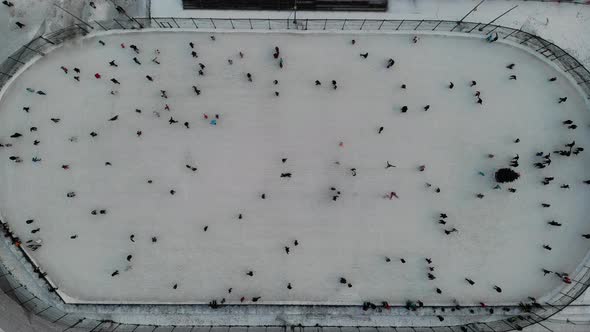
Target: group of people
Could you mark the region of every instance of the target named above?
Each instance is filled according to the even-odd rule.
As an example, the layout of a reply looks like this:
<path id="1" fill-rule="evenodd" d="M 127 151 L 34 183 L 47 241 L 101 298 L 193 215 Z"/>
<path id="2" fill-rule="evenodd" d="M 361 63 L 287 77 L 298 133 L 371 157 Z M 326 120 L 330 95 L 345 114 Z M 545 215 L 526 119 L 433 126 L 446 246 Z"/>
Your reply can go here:
<path id="1" fill-rule="evenodd" d="M 144 51 L 132 43 L 128 48 L 133 52 L 127 55 L 131 65 L 143 68 L 141 56 Z M 441 212 L 436 219 L 439 225 L 443 225 L 443 233 L 449 236 L 460 231 L 455 227 L 450 227 L 447 212 Z M 583 147 L 576 146 L 575 141 L 564 145 L 567 149 L 552 152 L 565 157 L 572 157 L 584 151 Z M 39 233 L 41 227 L 36 227 L 30 231 L 36 238 L 26 241 L 25 245 L 34 252 L 43 246 Z M 534 164 L 535 168 L 542 169 L 551 165 L 551 153 L 538 152 L 535 156 L 541 159 Z M 162 111 L 171 111 L 172 96 L 168 95 L 167 90 L 156 88 L 165 105 Z M 437 280 L 431 258 L 425 258 L 426 262 L 425 278 L 431 281 Z M 283 69 L 286 64 L 278 46 L 275 46 L 271 53 L 276 65 Z M 542 268 L 543 275 L 552 274 L 566 283 L 572 283 L 571 277 L 566 273 L 552 271 Z M 383 308 L 390 309 L 390 304 L 384 300 L 379 306 L 367 300 L 362 306 L 363 310 Z M 213 126 L 217 125 L 221 118 L 219 114 L 211 115 L 203 114 L 203 119 Z M 110 89 L 110 95 L 118 95 L 117 87 L 123 84 L 118 78 L 112 77 L 109 81 L 114 85 Z M 214 299 L 208 305 L 215 310 L 226 304 L 226 298 L 222 296 L 220 300 Z M 195 59 L 200 59 L 194 43 L 190 41 L 187 55 Z M 341 191 L 334 186 L 328 191 L 332 201 L 337 201 L 341 196 Z M 286 166 L 279 176 L 287 181 L 294 176 L 294 172 Z M 424 306 L 421 300 L 407 302 L 406 307 L 409 311 Z M 176 120 L 171 115 L 168 124 L 173 125 L 182 122 L 186 130 L 191 129 L 189 121 Z M 387 200 L 400 199 L 401 194 L 395 191 L 391 191 L 382 196 Z M 207 76 L 206 65 L 198 61 L 197 76 Z M 98 208 L 90 211 L 91 216 L 107 215 L 108 208 Z M 121 258 L 121 265 L 131 265 L 134 255 L 128 254 Z M 115 278 L 129 269 L 118 267 L 112 270 L 110 276 Z M 156 49 L 150 62 L 160 66 L 160 51 Z M 353 287 L 352 281 L 341 276 L 337 282 L 349 288 Z M 395 66 L 395 59 L 389 58 L 384 60 L 384 67 L 389 70 Z M 80 82 L 81 69 L 74 67 L 72 77 L 76 82 Z M 520 167 L 518 154 L 509 161 L 509 166 L 515 168 Z M 123 65 L 114 60 L 106 61 L 105 65 L 116 69 Z M 570 131 L 577 127 L 571 119 L 562 122 Z M 22 163 L 25 157 L 13 155 L 8 159 L 16 163 Z M 482 105 L 483 101 L 480 90 L 475 90 L 476 103 Z M 254 83 L 254 76 L 250 71 L 243 76 L 247 82 Z M 540 306 L 534 299 L 531 303 L 522 303 L 522 307 L 529 308 Z M 192 90 L 198 98 L 203 90 L 196 85 L 191 85 Z M 26 134 L 16 132 L 10 136 L 16 142 Z M 197 172 L 198 166 L 186 163 L 186 168 L 193 172 Z M 45 91 L 28 88 L 29 92 L 41 95 L 46 95 Z M 285 245 L 284 250 L 287 256 L 292 254 L 292 245 Z M 555 177 L 544 177 L 543 185 L 549 185 Z M 73 199 L 77 196 L 75 191 L 68 191 L 65 197 Z M 148 73 L 144 76 L 151 84 L 157 80 Z M 478 86 L 475 80 L 464 83 L 474 89 Z M 466 276 L 465 282 L 471 286 L 475 286 L 475 281 Z M 427 189 L 431 187 L 439 194 L 441 189 L 426 182 Z M 397 168 L 394 164 L 387 161 L 384 169 Z M 349 168 L 351 176 L 357 176 L 358 168 Z M 546 223 L 552 226 L 559 227 L 561 223 L 552 220 Z M 71 75 L 67 66 L 61 66 L 64 75 Z M 368 59 L 369 53 L 365 52 L 359 54 L 363 61 Z M 335 91 L 338 87 L 337 80 L 331 80 L 331 86 Z M 97 130 L 92 130 L 89 135 L 94 139 L 99 135 Z M 97 72 L 93 74 L 94 79 L 101 80 L 103 75 Z M 501 287 L 495 285 L 491 288 L 498 293 L 503 292 Z M 136 234 L 131 234 L 129 238 L 132 246 L 136 239 Z M 258 302 L 262 296 L 253 296 L 250 302 Z M 155 244 L 158 240 L 157 236 L 150 235 L 151 242 Z M 246 277 L 254 278 L 254 271 L 247 271 Z M 553 248 L 548 244 L 543 244 L 542 248 L 549 251 Z M 381 134 L 386 128 L 380 125 L 376 134 Z M 291 290 L 294 285 L 290 282 L 286 282 L 286 289 Z M 438 294 L 442 294 L 442 289 L 434 286 L 433 290 Z M 33 155 L 32 162 L 41 162 L 41 158 Z M 23 245 L 16 236 L 13 242 L 18 246 Z M 558 98 L 558 104 L 566 102 L 567 97 Z M 119 114 L 105 121 L 118 121 Z M 418 171 L 423 172 L 427 165 L 419 165 Z M 173 282 L 172 289 L 176 290 L 179 286 L 178 282 Z M 402 106 L 401 113 L 407 113 L 408 106 Z M 72 234 L 69 239 L 74 240 L 78 239 L 78 234 Z M 25 106 L 22 111 L 29 113 L 31 106 Z M 482 192 L 475 195 L 479 199 L 486 197 Z M 26 224 L 35 224 L 35 219 L 26 220 Z M 542 203 L 542 208 L 550 208 L 550 203 Z M 508 64 L 507 68 L 512 71 L 516 64 Z M 449 82 L 448 89 L 454 89 L 455 83 Z M 315 86 L 322 86 L 321 80 L 315 80 Z M 30 133 L 36 132 L 38 127 L 30 127 Z M 11 234 L 7 224 L 2 224 L 5 230 Z M 66 172 L 70 166 L 65 164 L 61 166 Z M 244 59 L 244 51 L 239 51 L 239 57 Z M 510 75 L 508 80 L 516 80 L 516 75 Z M 515 193 L 516 188 L 508 188 L 508 192 Z M 160 111 L 154 111 L 155 117 L 160 117 Z M 391 258 L 385 257 L 385 263 L 391 263 Z M 492 43 L 498 36 L 487 38 Z M 53 123 L 58 123 L 60 118 L 52 118 Z M 137 137 L 142 136 L 142 130 L 137 130 Z M 562 184 L 560 188 L 567 189 L 570 185 Z M 590 234 L 581 234 L 586 239 L 590 239 Z M 246 297 L 240 296 L 240 302 L 247 301 Z M 423 109 L 427 112 L 431 107 L 427 104 Z M 406 263 L 406 258 L 399 258 L 402 264 Z M 266 193 L 261 193 L 261 199 L 266 199 Z M 135 113 L 142 113 L 142 109 L 136 108 Z M 106 46 L 106 42 L 99 40 L 100 45 Z M 286 164 L 288 158 L 283 158 L 281 163 Z M 121 42 L 120 47 L 125 50 L 126 45 Z M 233 287 L 229 287 L 228 294 L 232 294 Z M 228 64 L 233 65 L 233 59 L 228 59 Z M 174 195 L 176 191 L 172 188 L 169 194 Z M 417 44 L 418 38 L 414 37 L 412 42 Z M 298 246 L 299 242 L 295 239 L 293 246 Z M 274 80 L 273 85 L 278 85 L 280 81 Z M 279 97 L 279 91 L 274 91 L 275 96 Z M 550 78 L 549 82 L 554 82 L 557 78 Z M 7 143 L 1 146 L 9 146 L 15 143 Z M 112 166 L 110 162 L 106 162 L 104 166 Z M 238 219 L 242 221 L 243 215 L 239 214 Z M 215 36 L 210 36 L 211 41 L 215 41 Z M 78 138 L 73 137 L 69 140 L 73 142 Z M 499 184 L 492 189 L 501 189 Z M 209 226 L 204 226 L 203 231 L 207 231 Z M 590 184 L 590 180 L 585 180 L 584 184 Z M 439 320 L 444 321 L 443 317 L 439 315 Z M 40 142 L 35 139 L 35 146 Z M 352 40 L 351 44 L 355 45 L 356 41 Z M 408 87 L 403 84 L 402 90 Z M 484 172 L 478 172 L 484 177 Z M 153 183 L 149 178 L 147 183 Z M 58 288 L 50 287 L 54 291 Z M 482 307 L 487 306 L 481 302 Z M 130 252 L 134 250 L 130 246 Z"/>

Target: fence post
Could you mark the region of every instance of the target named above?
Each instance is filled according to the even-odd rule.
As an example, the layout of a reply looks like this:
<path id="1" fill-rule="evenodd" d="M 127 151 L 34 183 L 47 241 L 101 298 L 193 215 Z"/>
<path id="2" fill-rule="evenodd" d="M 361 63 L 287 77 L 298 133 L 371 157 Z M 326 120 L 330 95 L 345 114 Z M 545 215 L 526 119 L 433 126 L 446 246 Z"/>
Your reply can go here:
<path id="1" fill-rule="evenodd" d="M 344 29 L 347 19 L 344 19 L 344 20 L 341 30 L 345 30 Z"/>
<path id="2" fill-rule="evenodd" d="M 385 20 L 382 20 L 381 24 L 379 25 L 378 30 L 381 30 L 382 25 L 384 24 Z"/>
<path id="3" fill-rule="evenodd" d="M 418 24 L 414 29 L 414 31 L 417 30 L 420 25 L 421 25 L 424 20 L 421 20 Z"/>
<path id="4" fill-rule="evenodd" d="M 172 19 L 177 26 L 177 28 L 181 28 L 180 27 L 176 20 L 174 20 L 176 19 L 172 17 Z"/>
<path id="5" fill-rule="evenodd" d="M 442 20 L 440 20 L 437 24 L 432 30 L 432 31 L 436 30 L 436 29 L 442 22 Z"/>
<path id="6" fill-rule="evenodd" d="M 366 21 L 366 19 L 364 19 L 362 23 L 360 28 L 359 29 L 359 30 L 363 30 L 362 29 Z"/>
<path id="7" fill-rule="evenodd" d="M 68 313 L 65 313 L 64 315 L 52 322 L 55 323 L 57 322 L 68 315 Z"/>
<path id="8" fill-rule="evenodd" d="M 63 332 L 67 331 L 73 328 L 79 324 L 83 321 L 84 321 L 85 318 L 83 318 L 79 320 L 75 323 L 67 328 L 68 329 L 63 330 Z"/>
<path id="9" fill-rule="evenodd" d="M 42 36 L 40 36 L 38 37 L 49 43 L 53 45 L 54 45 L 56 44 L 51 41 L 47 39 Z"/>
<path id="10" fill-rule="evenodd" d="M 115 19 L 112 20 L 117 23 L 121 28 L 125 29 L 125 27 L 119 22 Z M 159 24 L 157 21 L 157 20 L 155 21 Z"/>
<path id="11" fill-rule="evenodd" d="M 210 20 L 214 28 L 215 30 L 216 28 L 216 27 L 214 22 L 212 18 L 210 18 Z"/>
<path id="12" fill-rule="evenodd" d="M 471 33 L 475 28 L 479 26 L 479 22 L 478 24 L 474 26 L 471 30 L 468 31 L 468 33 Z M 481 31 L 483 30 L 478 30 Z"/>
<path id="13" fill-rule="evenodd" d="M 527 42 L 534 37 L 532 36 L 530 36 L 530 37 L 525 40 L 524 39 L 521 43 L 520 41 L 520 44 L 523 44 Z"/>
<path id="14" fill-rule="evenodd" d="M 192 21 L 196 28 L 198 29 L 198 27 L 194 19 L 195 18 L 191 18 Z"/>
<path id="15" fill-rule="evenodd" d="M 396 31 L 399 29 L 404 22 L 405 21 L 403 18 L 402 20 L 398 26 L 397 25 Z"/>
<path id="16" fill-rule="evenodd" d="M 51 305 L 47 305 L 49 306 L 44 309 L 36 313 L 35 314 L 35 315 L 39 315 L 49 309 L 53 307 Z"/>
<path id="17" fill-rule="evenodd" d="M 581 65 L 583 64 L 578 63 L 578 65 L 574 67 L 570 68 L 564 71 L 566 72 L 571 71 L 569 70 L 575 69 L 583 66 Z M 575 280 L 572 280 L 578 283 L 581 283 L 579 282 Z M 583 283 L 581 284 L 585 285 L 587 284 L 583 284 Z"/>
<path id="18" fill-rule="evenodd" d="M 325 21 L 324 25 L 323 30 L 326 30 L 327 20 L 326 18 Z"/>
<path id="19" fill-rule="evenodd" d="M 77 24 L 76 24 L 77 27 L 82 30 L 87 34 L 90 32 L 79 25 Z"/>
<path id="20" fill-rule="evenodd" d="M 103 25 L 98 22 L 99 21 L 94 20 L 95 23 L 100 26 L 103 30 L 108 31 L 108 29 L 106 29 Z"/>
<path id="21" fill-rule="evenodd" d="M 519 30 L 517 30 L 513 29 L 510 33 L 511 34 L 506 35 L 503 39 L 505 39 L 512 35 L 513 34 L 517 31 L 521 31 Z"/>
<path id="22" fill-rule="evenodd" d="M 36 296 L 33 295 L 31 298 L 21 303 L 21 305 L 25 305 L 24 304 L 29 302 L 34 299 L 36 299 Z"/>
<path id="23" fill-rule="evenodd" d="M 251 27 L 252 30 L 253 28 L 253 26 L 250 18 L 248 19 L 249 21 L 249 23 Z"/>

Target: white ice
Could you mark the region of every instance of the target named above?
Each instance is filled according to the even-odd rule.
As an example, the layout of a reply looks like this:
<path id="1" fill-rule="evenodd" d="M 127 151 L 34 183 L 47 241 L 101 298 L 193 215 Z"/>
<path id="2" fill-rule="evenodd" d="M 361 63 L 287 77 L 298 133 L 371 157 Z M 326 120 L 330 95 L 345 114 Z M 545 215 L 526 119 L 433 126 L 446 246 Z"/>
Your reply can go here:
<path id="1" fill-rule="evenodd" d="M 543 170 L 533 168 L 537 151 L 552 152 L 575 140 L 578 146 L 589 147 L 588 114 L 584 98 L 564 74 L 538 57 L 507 43 L 490 44 L 470 36 L 421 35 L 416 45 L 408 34 L 216 33 L 214 42 L 207 33 L 152 32 L 102 36 L 63 46 L 29 67 L 5 91 L 0 102 L 0 143 L 14 146 L 0 148 L 1 172 L 0 206 L 3 217 L 24 241 L 41 238 L 44 246 L 31 253 L 71 302 L 198 303 L 224 298 L 231 303 L 261 295 L 260 303 L 357 304 L 367 300 L 402 304 L 408 299 L 420 299 L 427 304 L 449 304 L 454 298 L 463 304 L 514 304 L 530 296 L 541 297 L 562 284 L 552 275 L 544 277 L 541 268 L 572 273 L 587 253 L 590 243 L 580 235 L 588 232 L 587 219 L 590 192 L 587 151 L 569 158 L 553 155 L 551 165 Z M 513 186 L 517 193 L 494 189 L 493 172 L 519 154 L 521 178 Z M 279 46 L 286 67 L 281 70 L 272 55 L 274 46 Z M 426 257 L 432 258 L 436 280 L 428 281 Z M 130 43 L 139 46 L 141 66 L 134 63 Z M 447 226 L 436 224 L 441 211 L 449 215 Z M 560 122 L 571 118 L 579 129 L 569 130 Z M 198 59 L 191 58 L 189 42 L 195 42 Z M 484 106 L 476 105 L 475 90 L 481 91 Z M 91 216 L 92 209 L 107 209 L 107 215 Z M 74 66 L 81 69 L 81 82 L 74 81 Z M 549 186 L 540 184 L 544 176 L 556 177 Z M 353 283 L 352 289 L 338 283 L 340 276 Z M 46 97 L 25 91 L 27 87 L 46 92 Z M 546 225 L 552 218 L 564 224 L 560 228 Z M 333 202 L 330 186 L 343 193 Z M 460 231 L 447 237 L 442 230 L 454 227 Z M 204 76 L 197 75 L 199 61 L 205 65 Z M 396 64 L 389 70 L 384 67 L 390 56 Z M 150 62 L 158 48 L 160 65 Z M 10 162 L 9 156 L 21 156 L 23 163 Z M 209 123 L 216 113 L 221 116 L 216 126 Z M 400 199 L 382 198 L 394 190 Z M 567 103 L 557 104 L 558 97 L 568 96 Z M 203 93 L 197 97 L 191 85 L 197 86 Z M 494 284 L 503 288 L 501 295 L 491 288 Z M 168 100 L 160 97 L 160 90 L 167 90 Z M 292 178 L 279 178 L 284 172 L 292 172 Z M 76 191 L 76 198 L 66 198 L 68 191 Z M 332 79 L 337 80 L 338 90 L 330 88 Z M 398 167 L 385 170 L 387 160 Z M 540 247 L 546 243 L 554 248 L 549 252 Z M 20 138 L 9 138 L 15 131 L 24 135 Z M 399 111 L 403 105 L 410 107 L 406 114 Z M 551 208 L 541 208 L 541 202 L 551 203 Z M 466 276 L 477 283 L 469 287 Z M 170 116 L 180 123 L 169 125 Z M 504 68 L 515 62 L 514 71 Z M 369 51 L 367 60 L 358 55 Z M 120 67 L 108 66 L 113 59 Z M 199 168 L 194 173 L 186 164 Z M 122 85 L 109 82 L 115 77 Z"/>

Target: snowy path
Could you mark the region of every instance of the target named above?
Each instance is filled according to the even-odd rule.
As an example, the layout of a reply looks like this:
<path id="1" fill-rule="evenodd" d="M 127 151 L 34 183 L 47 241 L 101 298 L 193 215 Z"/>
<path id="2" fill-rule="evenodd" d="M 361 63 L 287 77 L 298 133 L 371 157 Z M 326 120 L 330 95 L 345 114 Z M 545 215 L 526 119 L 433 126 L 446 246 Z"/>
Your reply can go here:
<path id="1" fill-rule="evenodd" d="M 217 34 L 214 42 L 205 34 L 160 32 L 116 35 L 90 39 L 58 49 L 19 76 L 0 101 L 0 142 L 15 144 L 2 150 L 0 205 L 4 218 L 23 240 L 42 238 L 43 246 L 32 254 L 71 301 L 107 302 L 192 303 L 224 298 L 233 303 L 261 295 L 263 303 L 359 303 L 366 300 L 403 304 L 406 299 L 420 299 L 428 304 L 471 303 L 516 303 L 530 296 L 542 297 L 562 282 L 553 276 L 542 277 L 541 267 L 571 273 L 588 251 L 590 243 L 579 235 L 588 232 L 585 218 L 590 187 L 581 182 L 588 178 L 586 152 L 568 158 L 555 155 L 546 170 L 535 169 L 536 152 L 560 149 L 573 140 L 585 148 L 589 145 L 587 105 L 574 86 L 551 66 L 531 54 L 503 43 L 491 44 L 469 37 L 424 36 L 414 45 L 409 35 L 351 34 Z M 516 193 L 493 189 L 493 170 L 505 166 L 518 153 L 522 177 L 514 186 Z M 271 52 L 278 45 L 286 66 L 281 70 Z M 428 281 L 426 257 L 432 258 L 436 280 Z M 140 47 L 139 65 L 133 62 L 132 42 Z M 436 224 L 440 212 L 449 214 L 447 226 Z M 571 131 L 560 122 L 570 118 L 579 128 Z M 188 41 L 194 41 L 199 59 L 191 57 Z M 540 182 L 544 176 L 555 176 L 555 181 L 544 187 Z M 474 90 L 481 90 L 484 106 L 477 105 Z M 43 97 L 26 91 L 27 86 L 48 93 Z M 74 81 L 73 67 L 81 67 L 80 82 Z M 354 285 L 351 289 L 337 282 L 342 276 Z M 546 225 L 552 218 L 564 224 L 561 228 Z M 455 227 L 460 231 L 447 237 L 442 230 Z M 396 60 L 392 69 L 384 69 L 389 56 Z M 158 47 L 160 66 L 150 61 Z M 199 76 L 197 62 L 205 63 L 204 76 Z M 10 155 L 22 157 L 23 163 L 8 161 Z M 330 186 L 342 193 L 335 202 Z M 400 199 L 381 197 L 393 190 Z M 550 252 L 540 247 L 547 242 L 554 249 Z M 332 78 L 338 82 L 338 90 L 330 88 Z M 496 284 L 503 288 L 501 295 L 491 288 Z M 557 98 L 567 96 L 567 103 L 557 104 Z M 517 63 L 513 71 L 504 67 L 510 62 Z M 465 277 L 475 280 L 474 287 L 466 283 Z M 280 178 L 281 173 L 292 173 L 292 178 Z M 387 160 L 398 167 L 385 169 Z M 209 123 L 219 113 L 217 126 Z M 541 208 L 541 202 L 551 203 L 551 208 Z M 24 137 L 9 138 L 15 131 Z M 197 97 L 191 86 L 202 90 Z M 170 116 L 180 122 L 169 125 Z M 59 66 L 69 67 L 67 76 Z M 105 209 L 106 215 L 90 211 Z M 369 51 L 367 60 L 358 55 Z M 245 78 L 251 71 L 253 83 Z M 108 66 L 113 59 L 119 67 Z"/>

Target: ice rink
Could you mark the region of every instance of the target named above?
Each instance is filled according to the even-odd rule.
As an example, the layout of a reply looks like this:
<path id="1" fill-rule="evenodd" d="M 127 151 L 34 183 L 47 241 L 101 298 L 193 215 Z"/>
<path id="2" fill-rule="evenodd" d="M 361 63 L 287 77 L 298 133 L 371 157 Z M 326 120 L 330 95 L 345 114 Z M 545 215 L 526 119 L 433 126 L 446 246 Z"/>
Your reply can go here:
<path id="1" fill-rule="evenodd" d="M 3 217 L 23 240 L 41 240 L 41 248 L 31 253 L 70 302 L 119 303 L 206 303 L 212 301 L 243 302 L 304 304 L 359 304 L 366 301 L 402 304 L 407 300 L 422 300 L 426 305 L 460 303 L 516 304 L 530 296 L 541 298 L 563 282 L 552 274 L 544 276 L 541 269 L 572 273 L 590 248 L 588 219 L 590 192 L 587 151 L 567 157 L 552 153 L 575 140 L 575 148 L 590 146 L 588 106 L 575 86 L 553 66 L 522 49 L 506 43 L 492 43 L 470 36 L 421 35 L 415 44 L 410 34 L 232 33 L 150 32 L 98 36 L 61 47 L 28 68 L 9 85 L 0 99 L 0 184 L 0 209 Z M 495 190 L 494 172 L 518 156 L 520 180 Z M 538 152 L 551 153 L 551 164 L 542 169 L 535 168 Z M 439 224 L 439 213 L 448 214 L 445 225 Z M 542 185 L 544 177 L 555 177 L 549 185 Z M 561 228 L 546 224 L 552 220 L 562 223 Z M 482 105 L 477 103 L 476 91 L 481 91 Z M 281 48 L 277 60 L 273 56 L 275 47 Z M 385 68 L 390 58 L 396 61 L 391 68 Z M 353 287 L 338 282 L 343 276 Z M 455 227 L 459 232 L 444 234 Z M 136 44 L 139 54 L 129 48 Z"/>

